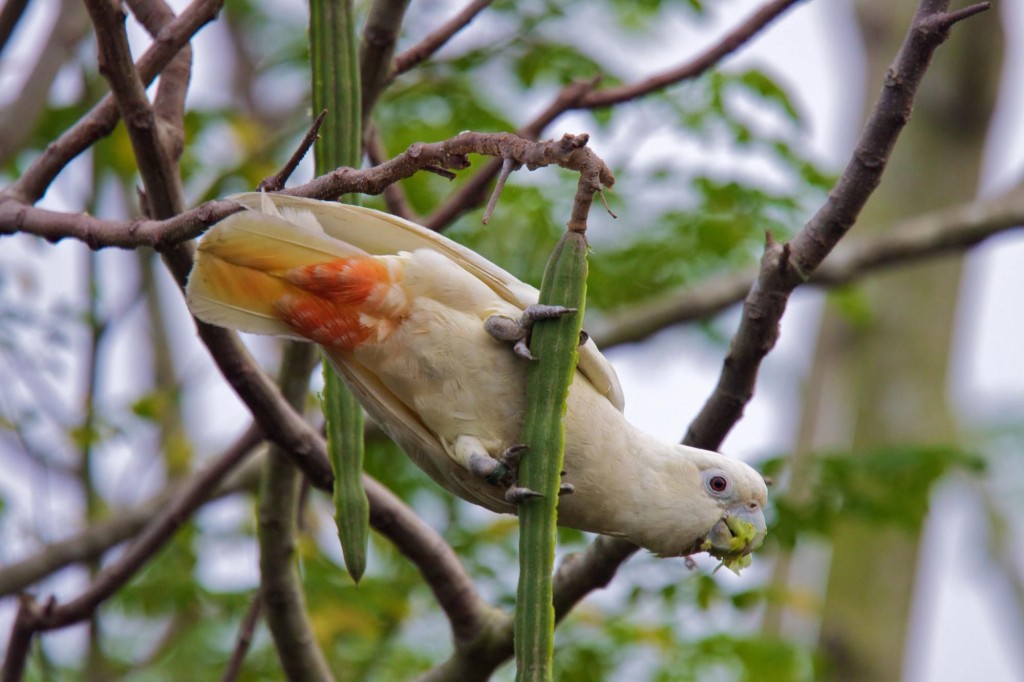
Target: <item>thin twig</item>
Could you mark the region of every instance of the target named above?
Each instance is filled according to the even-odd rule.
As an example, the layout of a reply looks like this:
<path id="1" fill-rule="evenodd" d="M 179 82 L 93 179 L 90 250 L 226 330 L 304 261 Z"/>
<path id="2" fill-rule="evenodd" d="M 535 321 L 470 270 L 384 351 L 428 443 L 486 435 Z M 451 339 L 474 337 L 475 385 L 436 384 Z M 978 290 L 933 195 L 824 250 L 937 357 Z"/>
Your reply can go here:
<path id="1" fill-rule="evenodd" d="M 1024 185 L 999 196 L 987 198 L 906 220 L 882 231 L 868 231 L 867 235 L 842 244 L 811 275 L 808 284 L 824 287 L 841 286 L 858 280 L 880 269 L 905 265 L 969 249 L 991 237 L 1024 225 Z M 590 323 L 588 330 L 601 348 L 639 341 L 670 325 L 708 318 L 742 301 L 757 278 L 758 269 L 718 276 L 696 284 L 690 289 L 632 307 L 628 310 Z"/>
<path id="2" fill-rule="evenodd" d="M 163 69 L 153 102 L 153 109 L 158 127 L 157 133 L 167 151 L 176 163 L 183 152 L 185 139 L 184 122 L 185 102 L 192 69 L 192 52 L 190 44 L 186 44 Z M 163 0 L 127 0 L 128 6 L 139 21 L 154 38 L 158 36 L 161 29 L 171 23 L 175 17 L 172 8 Z"/>
<path id="3" fill-rule="evenodd" d="M 672 85 L 695 78 L 706 72 L 763 30 L 780 16 L 801 0 L 773 0 L 763 5 L 713 45 L 697 56 L 685 63 L 637 82 L 588 93 L 575 108 L 586 109 L 605 107 L 633 100 Z"/>
<path id="4" fill-rule="evenodd" d="M 502 160 L 502 168 L 481 219 L 482 224 L 488 224 L 495 208 L 498 200 L 507 180 L 511 174 L 517 167 L 512 159 L 507 158 Z"/>
<path id="5" fill-rule="evenodd" d="M 23 596 L 4 666 L 4 680 L 21 678 L 5 676 L 10 672 L 23 670 L 24 661 L 18 662 L 17 657 L 25 654 L 34 633 L 67 626 L 89 617 L 100 604 L 124 586 L 170 539 L 181 525 L 190 518 L 193 511 L 208 498 L 224 478 L 251 450 L 251 446 L 258 438 L 258 431 L 252 426 L 244 438 L 195 478 L 193 485 L 186 488 L 155 518 L 118 559 L 105 567 L 87 589 L 70 602 L 58 605 L 53 599 L 41 606 L 32 597 Z"/>
<path id="6" fill-rule="evenodd" d="M 601 91 L 594 90 L 599 82 L 598 77 L 570 84 L 561 91 L 547 108 L 516 133 L 528 139 L 537 139 L 554 120 L 568 111 L 611 106 L 625 101 L 632 100 L 686 80 L 698 77 L 714 66 L 723 58 L 739 48 L 800 0 L 772 0 L 699 55 L 683 64 L 651 76 L 641 81 Z M 464 213 L 483 203 L 486 198 L 486 188 L 500 171 L 501 163 L 493 160 L 479 171 L 426 220 L 425 225 L 436 230 L 441 230 Z"/>
<path id="7" fill-rule="evenodd" d="M 111 133 L 119 119 L 118 107 L 112 95 L 108 95 L 75 124 L 52 143 L 33 161 L 17 181 L 0 193 L 0 199 L 10 197 L 31 205 L 40 199 L 54 179 L 67 164 L 99 139 Z M 136 64 L 141 81 L 148 86 L 194 34 L 219 13 L 224 0 L 194 0 L 179 17 L 162 29 L 154 41 Z"/>
<path id="8" fill-rule="evenodd" d="M 261 614 L 262 606 L 261 593 L 258 589 L 253 598 L 249 608 L 241 624 L 232 655 L 220 682 L 235 682 L 241 672 L 242 666 L 249 649 Z"/>
<path id="9" fill-rule="evenodd" d="M 260 191 L 274 192 L 282 189 L 317 139 L 319 131 L 327 115 L 327 110 L 322 110 L 317 116 L 303 137 L 299 145 L 279 172 L 261 181 L 257 186 Z"/>
<path id="10" fill-rule="evenodd" d="M 397 76 L 413 68 L 429 58 L 448 42 L 454 35 L 466 27 L 481 11 L 489 6 L 495 0 L 473 0 L 462 10 L 441 26 L 431 32 L 418 43 L 396 56 L 388 80 L 392 80 Z"/>
<path id="11" fill-rule="evenodd" d="M 387 210 L 392 214 L 417 223 L 421 221 L 413 210 L 400 184 L 394 183 L 385 187 L 382 193 Z M 388 157 L 377 128 L 371 125 L 366 130 L 366 153 L 371 164 L 379 165 L 385 162 Z"/>

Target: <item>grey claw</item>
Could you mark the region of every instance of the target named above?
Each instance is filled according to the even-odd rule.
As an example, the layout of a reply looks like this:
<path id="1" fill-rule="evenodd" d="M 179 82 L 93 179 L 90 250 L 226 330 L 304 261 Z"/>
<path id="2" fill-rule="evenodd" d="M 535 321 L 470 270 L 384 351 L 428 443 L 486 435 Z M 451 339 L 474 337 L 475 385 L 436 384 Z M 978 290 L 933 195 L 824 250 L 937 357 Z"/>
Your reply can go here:
<path id="1" fill-rule="evenodd" d="M 557 318 L 567 314 L 575 313 L 578 309 L 554 305 L 533 304 L 527 307 L 524 311 L 520 324 L 528 327 L 534 322 L 540 320 Z"/>
<path id="2" fill-rule="evenodd" d="M 559 489 L 559 496 L 572 494 L 575 492 L 575 488 L 573 484 L 569 483 L 561 483 Z"/>
<path id="3" fill-rule="evenodd" d="M 513 348 L 515 354 L 524 359 L 530 361 L 536 360 L 535 356 L 533 356 L 528 347 L 525 337 L 516 341 L 516 342 Z"/>
<path id="4" fill-rule="evenodd" d="M 530 498 L 540 497 L 544 496 L 531 489 L 518 486 L 512 486 L 505 491 L 505 498 L 509 503 L 517 505 Z"/>
<path id="5" fill-rule="evenodd" d="M 518 356 L 528 360 L 536 359 L 529 351 L 528 343 L 533 325 L 536 321 L 556 318 L 576 312 L 577 308 L 535 304 L 527 307 L 518 321 L 504 315 L 492 315 L 484 321 L 484 328 L 495 339 L 505 342 L 515 342 L 514 351 Z M 586 337 L 581 333 L 580 345 L 586 342 Z"/>
<path id="6" fill-rule="evenodd" d="M 469 468 L 471 473 L 481 478 L 487 479 L 493 475 L 502 465 L 499 461 L 486 455 L 474 453 L 469 457 Z"/>
<path id="7" fill-rule="evenodd" d="M 579 340 L 578 345 L 583 346 L 589 341 L 590 337 L 589 333 L 586 331 L 581 329 L 579 336 Z"/>
<path id="8" fill-rule="evenodd" d="M 509 342 L 518 341 L 526 337 L 526 332 L 521 323 L 505 315 L 491 315 L 484 322 L 484 328 L 492 337 L 500 341 Z"/>

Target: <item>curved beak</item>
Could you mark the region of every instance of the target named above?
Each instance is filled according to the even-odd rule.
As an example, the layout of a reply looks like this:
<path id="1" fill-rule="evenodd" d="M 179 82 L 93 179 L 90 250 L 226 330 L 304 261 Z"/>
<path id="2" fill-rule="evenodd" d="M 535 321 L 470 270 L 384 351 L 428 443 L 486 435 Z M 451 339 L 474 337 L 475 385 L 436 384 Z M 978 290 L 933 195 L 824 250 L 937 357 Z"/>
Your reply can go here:
<path id="1" fill-rule="evenodd" d="M 746 504 L 738 504 L 726 510 L 722 517 L 712 528 L 702 548 L 714 556 L 721 558 L 734 558 L 748 555 L 761 545 L 767 532 L 764 516 L 760 506 L 750 506 Z"/>

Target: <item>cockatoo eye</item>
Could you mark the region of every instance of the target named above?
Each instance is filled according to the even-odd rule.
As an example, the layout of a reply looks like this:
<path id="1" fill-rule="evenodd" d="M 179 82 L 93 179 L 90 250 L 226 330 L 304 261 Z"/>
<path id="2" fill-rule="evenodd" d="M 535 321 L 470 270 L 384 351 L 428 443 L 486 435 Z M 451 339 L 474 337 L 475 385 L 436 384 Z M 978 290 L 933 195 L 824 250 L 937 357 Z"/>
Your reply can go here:
<path id="1" fill-rule="evenodd" d="M 705 480 L 705 485 L 710 492 L 715 495 L 721 495 L 727 493 L 730 488 L 730 481 L 724 473 L 716 471 L 706 473 Z"/>

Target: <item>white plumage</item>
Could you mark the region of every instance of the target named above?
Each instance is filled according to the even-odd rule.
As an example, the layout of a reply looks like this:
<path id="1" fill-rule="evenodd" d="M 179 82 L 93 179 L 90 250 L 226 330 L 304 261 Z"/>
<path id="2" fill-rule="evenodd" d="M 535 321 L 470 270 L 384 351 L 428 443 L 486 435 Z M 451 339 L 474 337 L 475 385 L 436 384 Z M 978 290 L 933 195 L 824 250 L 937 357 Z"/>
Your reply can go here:
<path id="1" fill-rule="evenodd" d="M 518 318 L 523 309 L 537 301 L 537 291 L 475 253 L 438 234 L 398 218 L 369 209 L 281 195 L 244 194 L 233 198 L 248 209 L 219 222 L 202 240 L 187 292 L 190 309 L 200 320 L 249 332 L 317 340 L 369 413 L 431 478 L 458 496 L 497 512 L 515 512 L 499 488 L 469 471 L 468 459 L 475 452 L 495 457 L 520 438 L 527 362 L 485 332 L 484 321 L 494 313 Z M 658 441 L 629 424 L 622 415 L 623 395 L 613 368 L 590 340 L 580 348 L 579 370 L 570 389 L 566 419 L 565 478 L 576 490 L 559 501 L 559 524 L 622 537 L 662 555 L 681 555 L 707 549 L 720 556 L 746 555 L 763 540 L 766 490 L 763 478 L 747 465 L 713 452 Z M 754 525 L 756 538 L 730 543 L 737 518 Z"/>

